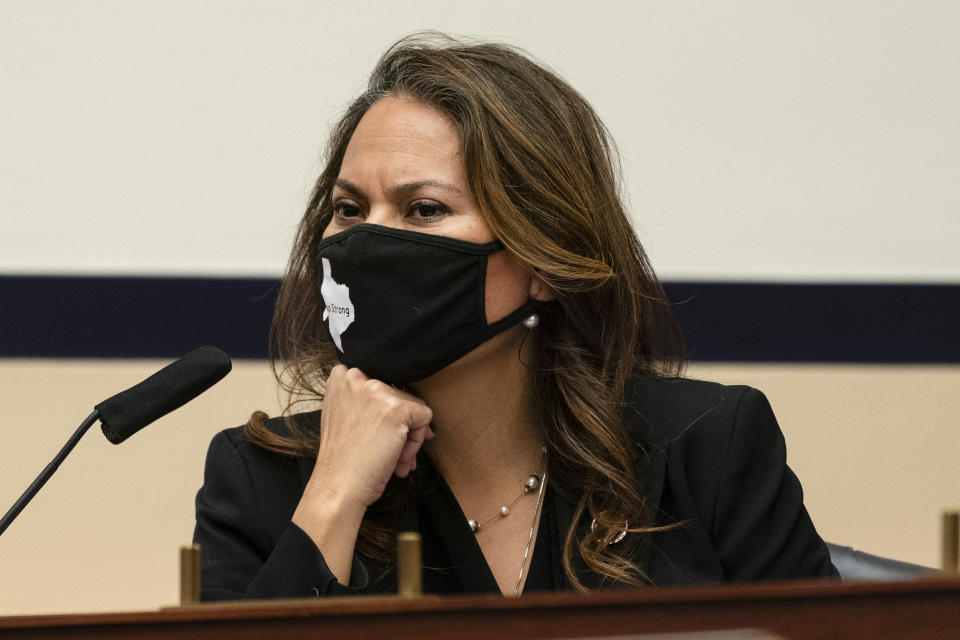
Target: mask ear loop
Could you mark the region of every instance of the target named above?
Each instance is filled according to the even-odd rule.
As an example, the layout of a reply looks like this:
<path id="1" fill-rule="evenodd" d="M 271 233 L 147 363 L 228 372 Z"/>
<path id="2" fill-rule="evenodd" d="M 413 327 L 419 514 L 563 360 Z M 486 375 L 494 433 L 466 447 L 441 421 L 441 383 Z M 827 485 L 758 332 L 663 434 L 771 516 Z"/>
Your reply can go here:
<path id="1" fill-rule="evenodd" d="M 522 322 L 527 329 L 532 329 L 539 324 L 539 319 L 537 302 L 529 297 L 525 303 L 503 318 L 486 326 L 486 338 L 488 339 Z"/>
<path id="2" fill-rule="evenodd" d="M 521 337 L 518 347 L 518 357 L 521 363 L 528 369 L 534 370 L 537 368 L 532 364 L 523 359 L 524 347 L 528 339 L 539 339 L 532 330 L 540 325 L 541 317 L 539 312 L 541 304 L 532 297 L 528 299 L 528 304 L 532 304 L 534 308 L 533 312 L 522 319 L 521 324 L 526 330 Z"/>
<path id="3" fill-rule="evenodd" d="M 484 333 L 486 341 L 511 327 L 522 322 L 524 327 L 530 330 L 539 325 L 539 319 L 537 301 L 528 295 L 527 300 L 518 308 L 499 320 L 485 325 Z M 480 283 L 485 286 L 478 287 L 479 298 L 481 313 L 486 314 L 485 287 L 489 257 L 506 249 L 505 245 L 497 238 L 488 244 L 490 249 L 482 263 L 480 275 Z"/>

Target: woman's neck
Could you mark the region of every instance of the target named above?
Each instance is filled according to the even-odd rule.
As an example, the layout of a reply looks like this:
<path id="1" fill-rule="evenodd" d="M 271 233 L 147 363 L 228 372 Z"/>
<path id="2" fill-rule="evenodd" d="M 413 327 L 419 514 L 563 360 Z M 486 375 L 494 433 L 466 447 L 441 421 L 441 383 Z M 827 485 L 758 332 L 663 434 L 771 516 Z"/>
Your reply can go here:
<path id="1" fill-rule="evenodd" d="M 452 367 L 414 386 L 413 390 L 433 411 L 433 427 L 436 437 L 426 443 L 425 449 L 451 487 L 477 484 L 474 480 L 483 479 L 483 484 L 510 482 L 539 470 L 541 465 L 543 436 L 534 393 L 534 370 L 527 365 L 527 350 L 517 342 L 514 348 L 502 350 L 508 357 L 477 358 L 470 366 Z"/>

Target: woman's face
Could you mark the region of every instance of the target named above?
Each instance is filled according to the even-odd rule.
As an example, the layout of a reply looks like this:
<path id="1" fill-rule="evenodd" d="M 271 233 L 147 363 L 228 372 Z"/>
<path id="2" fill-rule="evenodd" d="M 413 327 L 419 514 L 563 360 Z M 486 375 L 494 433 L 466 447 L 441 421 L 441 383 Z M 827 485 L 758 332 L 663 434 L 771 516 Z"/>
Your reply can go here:
<path id="1" fill-rule="evenodd" d="M 456 125 L 438 110 L 408 98 L 385 97 L 373 105 L 362 118 L 348 144 L 332 195 L 333 217 L 323 233 L 324 238 L 364 223 L 439 235 L 475 243 L 485 243 L 495 239 L 469 188 Z M 486 308 L 488 322 L 496 321 L 516 309 L 537 292 L 530 289 L 540 283 L 508 251 L 501 251 L 489 257 L 487 268 Z"/>
<path id="2" fill-rule="evenodd" d="M 476 243 L 489 242 L 493 237 L 468 186 L 456 125 L 437 110 L 408 98 L 386 97 L 374 104 L 360 121 L 347 147 L 332 196 L 333 216 L 322 237 L 348 229 L 357 224 L 368 223 L 446 236 Z"/>

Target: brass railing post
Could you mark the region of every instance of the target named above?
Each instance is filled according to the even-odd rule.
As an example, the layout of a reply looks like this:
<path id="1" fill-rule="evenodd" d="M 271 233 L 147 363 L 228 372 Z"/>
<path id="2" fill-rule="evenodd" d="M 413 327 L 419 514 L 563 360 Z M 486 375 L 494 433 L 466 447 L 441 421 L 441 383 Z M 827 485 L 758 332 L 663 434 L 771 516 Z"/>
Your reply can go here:
<path id="1" fill-rule="evenodd" d="M 200 602 L 201 580 L 201 550 L 198 544 L 180 546 L 180 606 L 196 604 Z"/>
<path id="2" fill-rule="evenodd" d="M 398 576 L 398 596 L 405 598 L 416 598 L 422 596 L 422 573 L 421 550 L 421 537 L 419 533 L 413 532 L 400 532 L 397 536 L 397 544 L 398 562 L 397 566 Z"/>
<path id="3" fill-rule="evenodd" d="M 956 511 L 944 511 L 942 518 L 942 568 L 945 573 L 952 574 L 960 573 L 960 512 Z"/>

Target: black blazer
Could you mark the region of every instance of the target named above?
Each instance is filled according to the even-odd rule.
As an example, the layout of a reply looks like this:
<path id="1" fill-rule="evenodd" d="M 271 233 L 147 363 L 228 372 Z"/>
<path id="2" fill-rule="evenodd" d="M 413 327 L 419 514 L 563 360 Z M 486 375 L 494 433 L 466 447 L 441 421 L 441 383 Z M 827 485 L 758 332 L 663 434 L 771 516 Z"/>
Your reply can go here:
<path id="1" fill-rule="evenodd" d="M 803 506 L 801 484 L 786 464 L 785 442 L 767 400 L 758 390 L 683 379 L 635 378 L 627 389 L 625 419 L 638 449 L 642 477 L 638 479 L 658 524 L 682 524 L 647 538 L 639 561 L 655 586 L 835 576 L 828 552 Z M 396 589 L 392 576 L 379 574 L 355 557 L 350 586 L 337 583 L 311 539 L 290 520 L 312 470 L 314 460 L 286 457 L 266 451 L 246 441 L 240 428 L 225 430 L 213 438 L 207 457 L 204 484 L 197 495 L 195 541 L 202 545 L 202 599 L 209 600 L 321 595 L 359 591 L 380 592 Z M 496 591 L 496 585 L 453 497 L 440 478 L 437 489 L 418 494 L 416 503 L 395 516 L 397 529 L 420 529 L 424 537 L 424 565 L 435 569 L 424 572 L 425 592 Z M 553 573 L 536 579 L 550 588 L 571 588 L 558 562 L 563 539 L 573 519 L 577 499 L 549 487 L 549 498 L 535 546 L 528 591 L 536 571 Z M 580 581 L 587 587 L 604 586 L 578 555 L 573 560 Z M 295 416 L 307 425 L 319 425 L 319 411 Z M 282 419 L 267 422 L 271 429 L 283 431 Z M 591 523 L 586 519 L 576 524 L 580 533 Z"/>

